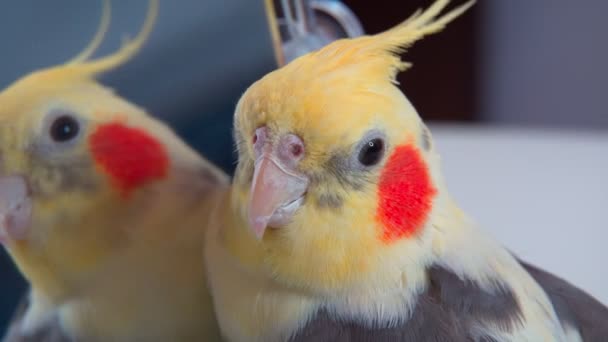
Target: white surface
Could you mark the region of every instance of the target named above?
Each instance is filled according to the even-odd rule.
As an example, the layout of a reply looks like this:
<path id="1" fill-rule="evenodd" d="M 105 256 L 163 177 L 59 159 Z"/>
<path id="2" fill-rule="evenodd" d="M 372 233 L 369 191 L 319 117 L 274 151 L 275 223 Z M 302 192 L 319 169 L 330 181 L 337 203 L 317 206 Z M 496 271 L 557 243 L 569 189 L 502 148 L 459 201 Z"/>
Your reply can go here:
<path id="1" fill-rule="evenodd" d="M 558 275 L 590 293 L 604 303 L 608 304 L 608 222 L 608 132 L 552 131 L 429 125 L 442 159 L 443 169 L 449 190 L 465 211 L 500 242 L 524 259 Z"/>

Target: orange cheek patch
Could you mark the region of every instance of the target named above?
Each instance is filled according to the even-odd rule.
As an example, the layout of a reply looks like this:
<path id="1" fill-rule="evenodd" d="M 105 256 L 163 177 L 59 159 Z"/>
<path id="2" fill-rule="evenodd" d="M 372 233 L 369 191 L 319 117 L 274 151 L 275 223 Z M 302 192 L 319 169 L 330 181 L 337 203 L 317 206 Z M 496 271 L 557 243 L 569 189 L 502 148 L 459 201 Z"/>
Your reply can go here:
<path id="1" fill-rule="evenodd" d="M 419 153 L 413 145 L 403 145 L 397 147 L 390 157 L 381 174 L 378 191 L 379 201 L 377 212 L 377 218 L 383 227 L 382 240 L 387 243 L 406 237 L 411 236 L 421 229 L 431 209 L 431 201 L 436 192 L 431 182 L 427 167 Z"/>
<path id="2" fill-rule="evenodd" d="M 143 130 L 126 126 L 120 123 L 110 123 L 99 126 L 88 139 L 93 158 L 103 171 L 109 175 L 114 186 L 126 197 L 134 190 L 152 181 L 166 177 L 168 171 L 169 161 L 167 154 L 163 145 Z"/>

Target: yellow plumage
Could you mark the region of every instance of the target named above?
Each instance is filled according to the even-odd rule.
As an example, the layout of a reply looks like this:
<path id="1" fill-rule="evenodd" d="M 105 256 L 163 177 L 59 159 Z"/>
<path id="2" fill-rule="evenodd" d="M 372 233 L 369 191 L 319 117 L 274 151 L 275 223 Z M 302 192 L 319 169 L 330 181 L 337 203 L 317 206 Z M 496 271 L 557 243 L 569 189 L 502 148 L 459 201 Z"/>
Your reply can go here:
<path id="1" fill-rule="evenodd" d="M 510 254 L 476 227 L 460 210 L 450 196 L 441 176 L 439 158 L 432 144 L 430 134 L 415 109 L 395 85 L 396 74 L 410 66 L 400 60 L 398 53 L 426 35 L 438 32 L 449 22 L 465 12 L 474 2 L 468 2 L 440 17 L 449 0 L 439 0 L 426 10 L 417 12 L 398 27 L 377 35 L 336 41 L 315 52 L 300 57 L 253 84 L 240 99 L 235 112 L 235 133 L 239 154 L 239 161 L 228 206 L 216 217 L 216 226 L 209 230 L 206 252 L 210 281 L 218 319 L 224 335 L 229 341 L 283 341 L 295 336 L 305 341 L 308 335 L 323 340 L 342 340 L 348 337 L 372 341 L 377 334 L 389 340 L 440 340 L 473 340 L 488 336 L 501 341 L 565 340 L 567 327 L 561 326 L 545 292 Z M 466 291 L 453 290 L 463 298 L 449 298 L 455 305 L 441 297 L 451 291 L 448 287 L 443 293 L 443 284 L 432 281 L 431 267 L 443 267 L 464 283 L 477 285 L 476 294 L 486 292 L 498 295 L 499 286 L 504 282 L 519 307 L 514 329 L 506 329 L 490 317 L 475 317 L 475 324 L 469 325 L 468 319 L 476 314 L 467 305 Z M 400 214 L 404 208 L 429 206 L 413 235 L 401 235 L 389 241 L 383 238 L 383 231 L 389 227 L 380 214 L 386 193 L 400 192 L 409 199 L 394 197 L 395 203 L 383 204 Z M 417 195 L 428 177 L 430 199 Z M 399 223 L 409 220 L 408 216 L 394 218 Z M 398 164 L 388 165 L 394 156 Z"/>
<path id="2" fill-rule="evenodd" d="M 85 341 L 167 341 L 218 340 L 218 334 L 201 260 L 206 223 L 213 204 L 214 193 L 227 185 L 226 176 L 182 142 L 168 127 L 96 82 L 95 77 L 126 62 L 139 50 L 151 32 L 158 10 L 158 1 L 152 1 L 147 18 L 139 35 L 113 55 L 90 60 L 109 25 L 109 2 L 105 3 L 104 12 L 98 33 L 86 49 L 68 63 L 29 74 L 0 93 L 0 176 L 20 176 L 28 185 L 32 205 L 31 224 L 26 229 L 24 238 L 10 237 L 3 243 L 31 286 L 30 304 L 26 312 L 11 327 L 9 337 L 14 338 L 50 329 Z M 130 132 L 138 132 L 157 142 L 167 154 L 168 166 L 166 174 L 146 182 L 126 197 L 119 191 L 108 173 L 94 156 L 91 137 L 107 124 L 115 124 Z M 55 142 L 48 133 L 61 115 L 68 116 L 79 125 L 78 135 L 68 142 Z M 98 149 L 115 144 L 109 134 L 105 141 L 96 141 Z M 127 156 L 135 161 L 149 157 L 143 153 Z"/>
<path id="3" fill-rule="evenodd" d="M 300 170 L 311 173 L 323 173 L 325 166 L 336 150 L 348 150 L 370 129 L 380 128 L 380 122 L 391 128 L 387 133 L 394 146 L 409 140 L 419 141 L 422 134 L 421 121 L 412 105 L 393 84 L 397 72 L 405 67 L 396 52 L 426 35 L 436 32 L 471 6 L 473 2 L 462 5 L 442 17 L 435 19 L 449 1 L 440 0 L 423 12 L 417 12 L 402 24 L 386 32 L 376 35 L 336 41 L 316 52 L 302 56 L 284 67 L 267 75 L 249 88 L 238 104 L 235 116 L 236 137 L 241 136 L 241 170 L 248 170 L 252 151 L 250 141 L 255 129 L 265 124 L 278 136 L 292 132 L 306 142 L 306 157 L 299 165 Z M 319 186 L 310 188 L 307 193 L 333 192 L 344 193 L 345 203 L 341 209 L 358 208 L 352 213 L 336 213 L 303 207 L 294 219 L 293 229 L 270 231 L 264 242 L 272 246 L 266 256 L 278 273 L 293 281 L 311 286 L 310 281 L 320 288 L 340 286 L 367 275 L 366 269 L 377 269 L 377 261 L 370 260 L 369 253 L 363 255 L 349 246 L 356 246 L 365 251 L 386 250 L 385 246 L 374 238 L 376 231 L 374 206 L 366 203 L 376 203 L 374 180 L 355 197 L 344 191 L 336 179 L 330 179 Z M 352 230 L 338 237 L 334 227 L 348 226 L 349 221 L 371 229 Z M 237 207 L 244 207 L 249 189 L 245 187 L 236 187 Z M 322 250 L 335 255 L 314 262 L 314 250 Z M 237 172 L 236 184 L 249 181 Z M 330 268 L 320 271 L 317 266 L 321 263 Z M 302 256 L 285 258 L 285 254 Z M 336 264 L 327 264 L 327 260 L 333 260 Z"/>
<path id="4" fill-rule="evenodd" d="M 409 141 L 415 144 L 422 143 L 424 127 L 414 108 L 394 85 L 396 73 L 410 65 L 401 61 L 397 53 L 424 36 L 439 31 L 449 22 L 467 10 L 474 2 L 470 2 L 436 18 L 450 1 L 439 0 L 424 12 L 418 11 L 399 26 L 378 35 L 339 40 L 317 51 L 303 56 L 254 83 L 240 99 L 235 112 L 235 135 L 239 153 L 239 161 L 230 198 L 231 208 L 225 208 L 208 240 L 207 259 L 219 320 L 229 340 L 267 341 L 280 340 L 297 330 L 318 307 L 327 304 L 320 296 L 338 297 L 349 302 L 355 312 L 358 306 L 385 306 L 387 318 L 396 315 L 382 299 L 369 298 L 368 290 L 389 292 L 407 285 L 414 292 L 424 281 L 424 275 L 418 270 L 430 252 L 416 242 L 405 240 L 388 247 L 378 237 L 379 226 L 376 220 L 377 185 L 378 173 L 372 171 L 355 191 L 327 169 L 336 155 L 349 154 L 367 131 L 383 130 L 391 148 Z M 304 142 L 305 156 L 298 164 L 296 172 L 306 175 L 312 180 L 306 191 L 306 199 L 286 227 L 267 230 L 261 243 L 245 230 L 255 158 L 252 142 L 256 129 L 263 126 L 273 133 L 268 143 L 276 143 L 279 137 L 290 134 L 296 135 Z M 340 196 L 340 207 L 320 207 L 316 204 L 324 196 Z M 396 272 L 411 255 L 421 255 L 421 261 Z M 230 284 L 243 276 L 242 286 Z M 428 158 L 433 159 L 433 154 L 423 152 Z"/>

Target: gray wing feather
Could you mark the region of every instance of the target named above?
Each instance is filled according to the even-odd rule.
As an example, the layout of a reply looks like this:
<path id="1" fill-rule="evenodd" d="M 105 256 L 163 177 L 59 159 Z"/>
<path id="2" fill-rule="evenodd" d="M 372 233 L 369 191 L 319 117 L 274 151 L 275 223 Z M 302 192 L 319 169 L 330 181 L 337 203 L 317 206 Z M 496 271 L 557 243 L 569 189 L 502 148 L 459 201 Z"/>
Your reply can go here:
<path id="1" fill-rule="evenodd" d="M 512 329 L 521 318 L 521 311 L 511 291 L 506 285 L 498 287 L 495 292 L 489 293 L 469 279 L 462 279 L 452 272 L 436 265 L 428 270 L 429 286 L 419 297 L 411 317 L 403 324 L 387 327 L 374 327 L 364 326 L 355 322 L 342 320 L 329 314 L 325 311 L 321 311 L 300 331 L 290 341 L 294 342 L 307 341 L 365 342 L 369 341 L 388 342 L 426 341 L 439 342 L 493 342 L 492 337 L 473 335 L 472 326 L 481 320 L 491 322 L 505 331 Z"/>
<path id="2" fill-rule="evenodd" d="M 561 322 L 573 328 L 578 330 L 584 342 L 608 341 L 608 308 L 593 297 L 562 279 L 548 272 L 527 263 L 520 261 L 522 265 L 545 291 L 549 297 Z"/>

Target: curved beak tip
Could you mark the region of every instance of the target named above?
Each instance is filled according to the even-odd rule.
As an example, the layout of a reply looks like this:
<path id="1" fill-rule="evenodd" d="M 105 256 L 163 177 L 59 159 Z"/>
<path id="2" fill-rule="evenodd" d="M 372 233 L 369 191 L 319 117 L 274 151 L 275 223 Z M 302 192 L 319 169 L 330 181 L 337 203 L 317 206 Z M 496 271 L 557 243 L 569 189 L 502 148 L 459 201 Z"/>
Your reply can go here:
<path id="1" fill-rule="evenodd" d="M 267 228 L 268 218 L 264 217 L 250 217 L 249 220 L 249 224 L 253 233 L 257 240 L 262 240 L 263 237 L 266 229 Z"/>
<path id="2" fill-rule="evenodd" d="M 250 228 L 258 240 L 262 240 L 268 225 L 275 227 L 279 227 L 283 226 L 293 213 L 289 212 L 285 212 L 285 206 L 295 201 L 305 193 L 308 183 L 307 179 L 304 179 L 287 171 L 271 156 L 264 155 L 255 162 L 254 168 L 254 174 L 251 186 L 251 190 L 248 207 L 248 223 Z"/>

